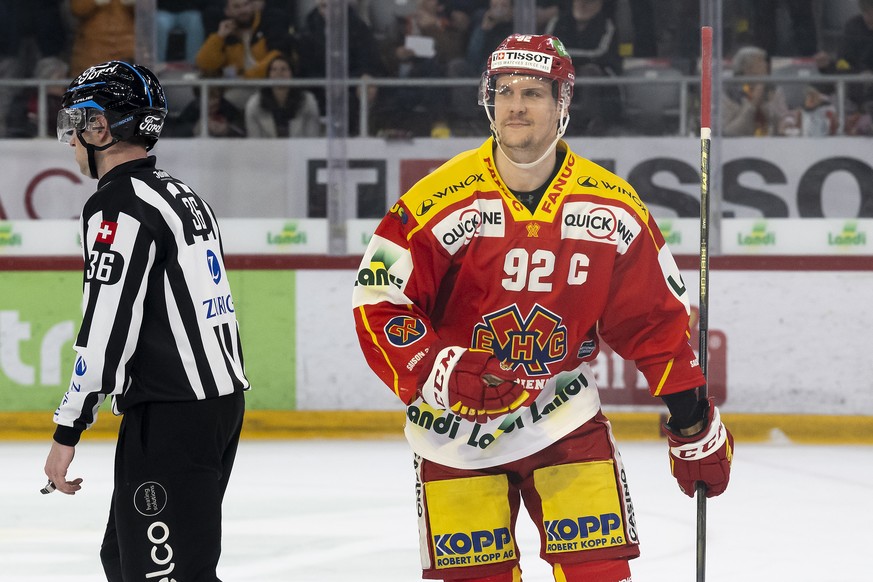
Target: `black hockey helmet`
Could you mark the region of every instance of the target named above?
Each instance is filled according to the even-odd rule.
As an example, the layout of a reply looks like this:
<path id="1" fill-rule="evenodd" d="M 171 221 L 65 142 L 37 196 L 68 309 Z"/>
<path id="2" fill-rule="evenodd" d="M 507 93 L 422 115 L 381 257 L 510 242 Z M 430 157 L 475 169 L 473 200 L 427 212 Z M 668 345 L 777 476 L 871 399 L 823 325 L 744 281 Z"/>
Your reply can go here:
<path id="1" fill-rule="evenodd" d="M 58 139 L 63 142 L 69 142 L 73 132 L 80 132 L 90 128 L 96 113 L 100 113 L 106 118 L 114 143 L 138 136 L 144 137 L 147 151 L 152 149 L 159 137 L 168 110 L 164 91 L 157 77 L 146 67 L 121 61 L 110 61 L 88 68 L 72 81 L 62 98 L 62 108 L 58 115 Z"/>

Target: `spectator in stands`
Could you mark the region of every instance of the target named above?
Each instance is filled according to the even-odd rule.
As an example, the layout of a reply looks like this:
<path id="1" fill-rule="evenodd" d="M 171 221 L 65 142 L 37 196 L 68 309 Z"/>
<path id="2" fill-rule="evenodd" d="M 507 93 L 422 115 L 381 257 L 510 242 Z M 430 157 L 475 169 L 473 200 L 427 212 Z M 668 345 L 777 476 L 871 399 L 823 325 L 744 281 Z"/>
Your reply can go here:
<path id="1" fill-rule="evenodd" d="M 272 38 L 276 35 L 286 34 L 296 28 L 297 0 L 252 0 L 254 10 L 261 13 L 262 27 L 265 31 L 268 38 Z M 225 6 L 226 0 L 204 0 L 205 6 L 201 12 L 205 31 L 209 32 L 217 30 L 220 22 L 227 18 L 225 12 Z M 270 47 L 281 50 L 281 47 Z"/>
<path id="2" fill-rule="evenodd" d="M 823 74 L 873 74 L 873 0 L 858 0 L 860 13 L 846 21 L 843 32 L 836 55 L 821 52 L 816 55 L 817 66 Z M 845 133 L 869 135 L 873 130 L 871 119 L 873 112 L 873 84 L 861 84 L 855 83 L 848 86 L 849 111 Z"/>
<path id="3" fill-rule="evenodd" d="M 536 28 L 537 32 L 553 30 L 563 8 L 568 8 L 570 0 L 537 0 L 536 5 Z"/>
<path id="4" fill-rule="evenodd" d="M 6 124 L 8 137 L 27 138 L 39 136 L 39 92 L 37 87 L 29 87 L 19 92 L 10 105 Z M 67 87 L 67 82 L 56 85 L 47 85 L 46 90 L 46 99 L 44 113 L 44 131 L 43 136 L 55 136 L 57 124 L 57 113 L 61 108 L 62 97 Z M 68 64 L 58 57 L 46 57 L 39 60 L 34 71 L 34 76 L 39 79 L 49 79 L 66 80 L 68 73 Z"/>
<path id="5" fill-rule="evenodd" d="M 347 59 L 348 76 L 353 79 L 385 76 L 385 71 L 377 41 L 370 26 L 360 17 L 356 9 L 350 5 L 347 8 L 348 45 Z M 298 36 L 300 59 L 299 77 L 322 79 L 326 77 L 327 17 L 327 0 L 317 0 L 315 7 L 307 13 Z M 359 121 L 359 93 L 354 90 L 350 92 L 349 107 L 349 128 L 356 131 Z M 326 115 L 325 92 L 321 87 L 310 90 L 317 100 L 321 114 Z M 376 87 L 371 87 L 367 92 L 368 103 L 372 109 L 377 97 Z"/>
<path id="6" fill-rule="evenodd" d="M 828 96 L 819 91 L 814 87 L 810 86 L 805 89 L 804 103 L 799 113 L 799 126 L 801 130 L 801 135 L 809 137 L 818 137 L 836 135 L 839 123 L 836 109 Z"/>
<path id="7" fill-rule="evenodd" d="M 6 67 L 12 68 L 11 63 L 17 61 L 19 49 L 19 40 L 16 34 L 16 29 L 14 17 L 16 12 L 9 3 L 0 2 L 0 71 L 6 70 Z M 2 66 L 8 62 L 8 65 Z"/>
<path id="8" fill-rule="evenodd" d="M 466 59 L 471 71 L 478 72 L 484 70 L 487 60 L 494 48 L 499 45 L 501 41 L 509 36 L 514 31 L 514 23 L 513 0 L 490 0 L 489 6 L 485 9 L 479 11 L 473 15 L 470 38 L 468 42 Z"/>
<path id="9" fill-rule="evenodd" d="M 380 76 L 385 73 L 377 41 L 370 26 L 362 19 L 355 8 L 349 4 L 347 10 L 348 32 L 348 60 L 349 76 L 353 78 L 363 75 Z M 300 72 L 301 76 L 312 78 L 324 78 L 326 74 L 326 36 L 327 0 L 317 0 L 315 7 L 307 13 L 299 33 L 299 39 L 301 63 Z"/>
<path id="10" fill-rule="evenodd" d="M 655 7 L 653 20 L 638 26 L 638 11 L 632 13 L 631 17 L 634 29 L 644 26 L 653 31 L 656 51 L 653 56 L 669 59 L 687 74 L 696 74 L 696 66 L 691 66 L 700 58 L 700 32 L 701 18 L 709 19 L 713 17 L 715 4 L 711 2 L 704 2 L 704 15 L 701 14 L 701 3 L 687 0 L 652 0 L 651 4 Z M 724 5 L 720 17 L 722 21 L 719 29 L 723 54 L 728 55 L 743 46 L 754 45 L 750 29 L 750 8 L 751 0 L 724 0 Z M 638 50 L 638 45 L 647 46 L 652 40 L 639 39 L 635 30 L 633 56 L 647 56 Z M 643 7 L 642 15 L 647 12 Z M 635 6 L 630 7 L 634 12 Z"/>
<path id="11" fill-rule="evenodd" d="M 67 0 L 30 0 L 26 1 L 2 2 L 10 7 L 11 25 L 15 27 L 12 37 L 14 44 L 21 45 L 22 52 L 29 53 L 23 64 L 28 77 L 37 60 L 48 57 L 66 58 L 69 38 L 67 18 L 64 17 L 68 14 Z"/>
<path id="12" fill-rule="evenodd" d="M 134 22 L 135 0 L 70 0 L 70 12 L 76 20 L 74 37 L 70 62 L 70 71 L 82 71 L 95 64 L 111 60 L 119 60 L 132 61 L 135 53 L 135 29 Z"/>
<path id="13" fill-rule="evenodd" d="M 619 51 L 623 57 L 654 57 L 658 55 L 656 32 L 658 28 L 654 4 L 654 0 L 626 0 L 626 6 L 629 10 L 630 23 L 632 27 L 632 35 L 627 35 L 630 42 L 623 46 L 619 45 Z M 554 31 L 559 18 L 571 9 L 574 0 L 538 0 L 537 5 L 537 30 Z M 602 11 L 607 18 L 615 23 L 619 22 L 618 12 L 619 0 L 604 0 Z M 670 4 L 677 4 L 676 9 L 687 12 L 692 8 L 686 0 L 660 0 L 659 5 L 659 12 L 670 10 Z M 689 30 L 695 30 L 699 22 L 699 16 L 695 21 L 695 27 Z"/>
<path id="14" fill-rule="evenodd" d="M 218 24 L 218 29 L 207 37 L 197 54 L 196 61 L 197 66 L 204 75 L 212 77 L 217 76 L 231 77 L 264 78 L 270 61 L 282 53 L 272 47 L 278 40 L 268 38 L 260 13 L 255 7 L 252 0 L 226 0 L 224 13 L 226 18 Z"/>
<path id="15" fill-rule="evenodd" d="M 203 44 L 205 36 L 202 14 L 203 9 L 208 6 L 209 0 L 157 0 L 156 11 L 157 61 L 161 63 L 167 62 L 172 55 L 168 55 L 168 48 L 171 32 L 178 30 L 184 32 L 184 51 L 181 59 L 193 66 L 199 49 Z"/>
<path id="16" fill-rule="evenodd" d="M 432 76 L 442 75 L 451 78 L 478 77 L 484 68 L 491 50 L 513 32 L 513 0 L 487 0 L 481 1 L 447 0 L 443 10 L 449 15 L 448 20 L 456 30 L 470 30 L 465 58 L 452 58 L 445 65 L 444 72 L 434 71 Z M 468 107 L 471 102 L 477 102 L 478 86 L 463 85 L 437 90 L 435 96 L 440 102 L 439 114 L 432 120 L 431 135 L 440 137 L 450 135 L 467 136 L 477 136 L 488 130 L 487 120 L 480 109 Z M 422 126 L 418 131 L 425 133 L 427 128 Z M 447 93 L 446 100 L 438 96 Z"/>
<path id="17" fill-rule="evenodd" d="M 439 74 L 443 74 L 448 64 L 453 60 L 465 58 L 469 22 L 462 18 L 458 17 L 457 11 L 450 12 L 445 4 L 439 0 L 418 0 L 416 10 L 406 18 L 401 31 L 404 39 L 395 50 L 395 56 L 402 63 L 421 56 L 414 47 L 410 46 L 405 40 L 411 37 L 423 37 L 431 39 L 435 59 Z"/>
<path id="18" fill-rule="evenodd" d="M 651 25 L 656 27 L 657 33 L 658 56 L 665 58 L 682 58 L 687 59 L 691 62 L 696 62 L 700 54 L 700 36 L 699 32 L 701 20 L 700 3 L 683 0 L 664 0 L 659 2 L 655 22 Z M 725 14 L 725 20 L 729 19 Z"/>
<path id="19" fill-rule="evenodd" d="M 45 0 L 11 1 L 7 0 L 0 2 L 0 79 L 32 77 L 43 59 L 61 59 L 65 61 L 69 58 L 68 48 L 70 19 L 66 17 L 69 13 L 68 0 Z M 16 87 L 0 87 L 0 138 L 6 134 L 5 125 L 10 105 L 19 91 Z M 18 121 L 14 131 L 20 135 L 22 121 Z"/>
<path id="20" fill-rule="evenodd" d="M 726 90 L 721 101 L 723 136 L 764 136 L 797 134 L 797 112 L 789 111 L 784 93 L 780 87 L 761 82 L 740 84 L 736 83 L 725 83 Z M 768 53 L 759 47 L 746 46 L 736 52 L 732 60 L 732 70 L 735 77 L 769 76 Z"/>
<path id="21" fill-rule="evenodd" d="M 655 0 L 629 0 L 631 15 L 631 22 L 634 28 L 633 43 L 631 54 L 636 57 L 658 57 L 658 43 L 655 37 L 656 24 L 655 15 Z M 619 2 L 615 0 L 611 0 L 612 7 L 611 11 L 607 10 L 607 14 L 615 21 L 615 8 Z"/>
<path id="22" fill-rule="evenodd" d="M 243 114 L 231 101 L 225 98 L 225 88 L 217 86 L 209 86 L 208 93 L 207 134 L 212 137 L 246 137 L 245 122 Z M 169 137 L 199 137 L 201 133 L 200 96 L 199 88 L 194 88 L 196 98 L 187 105 L 177 118 L 173 120 L 168 120 L 166 130 L 169 130 Z"/>
<path id="23" fill-rule="evenodd" d="M 467 31 L 461 28 L 464 19 L 452 19 L 439 0 L 418 0 L 416 10 L 401 20 L 393 35 L 386 60 L 389 72 L 398 78 L 440 78 L 454 75 L 455 70 L 466 62 Z M 385 97 L 381 99 L 376 115 L 379 119 L 378 124 L 384 133 L 419 136 L 445 135 L 450 91 L 445 88 L 429 86 L 393 87 L 384 91 Z"/>
<path id="24" fill-rule="evenodd" d="M 615 23 L 604 11 L 604 0 L 572 0 L 570 9 L 559 16 L 551 33 L 561 39 L 575 66 L 577 79 L 584 77 L 602 78 L 620 76 L 622 71 L 622 59 L 619 55 L 618 38 Z M 568 135 L 579 134 L 602 137 L 618 125 L 621 115 L 621 95 L 617 86 L 601 85 L 577 86 L 577 96 L 572 107 Z"/>
<path id="25" fill-rule="evenodd" d="M 380 0 L 355 0 L 352 5 L 354 6 L 359 17 L 371 28 L 374 26 L 374 4 Z"/>
<path id="26" fill-rule="evenodd" d="M 769 55 L 786 56 L 813 56 L 818 48 L 817 29 L 812 0 L 758 0 L 747 2 L 751 12 L 750 23 L 753 35 L 752 44 L 765 50 Z M 783 38 L 782 28 L 778 24 L 778 15 L 781 8 L 786 9 L 790 20 L 790 38 Z"/>
<path id="27" fill-rule="evenodd" d="M 256 11 L 260 12 L 264 30 L 271 48 L 279 51 L 292 60 L 295 67 L 298 58 L 297 39 L 297 0 L 253 0 Z"/>
<path id="28" fill-rule="evenodd" d="M 15 24 L 13 20 L 13 10 L 11 5 L 5 2 L 0 4 L 0 79 L 19 77 L 20 65 L 18 58 L 18 42 L 15 33 Z M 5 137 L 6 133 L 5 124 L 9 105 L 14 95 L 14 90 L 0 85 L 0 137 Z"/>
<path id="29" fill-rule="evenodd" d="M 276 85 L 272 87 L 265 87 L 251 97 L 245 107 L 246 136 L 258 138 L 294 137 L 318 137 L 321 133 L 321 125 L 318 104 L 312 92 L 289 86 Z M 273 59 L 268 66 L 267 75 L 268 79 L 286 80 L 292 78 L 292 68 L 289 59 L 283 55 Z"/>
<path id="30" fill-rule="evenodd" d="M 467 32 L 471 31 L 475 15 L 480 12 L 487 9 L 489 5 L 489 0 L 442 0 L 443 8 L 452 24 L 452 27 L 458 30 Z"/>

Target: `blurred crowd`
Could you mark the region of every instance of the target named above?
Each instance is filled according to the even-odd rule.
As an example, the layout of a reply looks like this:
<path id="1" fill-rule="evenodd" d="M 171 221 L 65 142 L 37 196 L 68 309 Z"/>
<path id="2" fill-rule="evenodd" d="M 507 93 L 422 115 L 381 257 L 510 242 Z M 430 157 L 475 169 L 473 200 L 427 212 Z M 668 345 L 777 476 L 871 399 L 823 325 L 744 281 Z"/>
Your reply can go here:
<path id="1" fill-rule="evenodd" d="M 349 134 L 358 135 L 362 111 L 366 114 L 365 134 L 393 138 L 483 135 L 489 128 L 477 100 L 477 82 L 492 49 L 514 30 L 514 0 L 156 0 L 154 14 L 137 8 L 135 0 L 33 0 L 0 3 L 0 79 L 58 80 L 44 87 L 47 116 L 39 117 L 39 89 L 0 85 L 0 137 L 32 137 L 40 134 L 38 123 L 46 123 L 42 135 L 54 135 L 54 119 L 66 81 L 93 64 L 112 59 L 133 60 L 144 55 L 162 80 L 229 79 L 233 84 L 210 83 L 204 100 L 196 83 L 167 85 L 171 111 L 165 130 L 167 136 L 262 137 L 317 137 L 325 134 L 326 107 L 324 85 L 299 86 L 281 82 L 289 79 L 320 80 L 326 76 L 328 1 L 346 4 L 349 78 L 377 81 L 349 90 Z M 725 82 L 720 104 L 722 133 L 726 136 L 873 134 L 873 83 L 851 83 L 839 104 L 837 85 L 818 78 L 808 83 L 779 83 L 780 76 L 873 74 L 873 0 L 724 0 L 722 17 L 724 73 L 750 82 Z M 578 79 L 568 135 L 675 135 L 683 119 L 689 133 L 695 132 L 696 83 L 688 84 L 690 99 L 680 100 L 680 84 L 609 84 L 610 78 L 686 77 L 698 74 L 700 2 L 691 0 L 537 0 L 535 14 L 537 32 L 558 35 L 573 58 Z M 377 85 L 381 79 L 463 79 L 456 85 Z M 276 85 L 239 83 L 249 79 L 277 79 Z"/>

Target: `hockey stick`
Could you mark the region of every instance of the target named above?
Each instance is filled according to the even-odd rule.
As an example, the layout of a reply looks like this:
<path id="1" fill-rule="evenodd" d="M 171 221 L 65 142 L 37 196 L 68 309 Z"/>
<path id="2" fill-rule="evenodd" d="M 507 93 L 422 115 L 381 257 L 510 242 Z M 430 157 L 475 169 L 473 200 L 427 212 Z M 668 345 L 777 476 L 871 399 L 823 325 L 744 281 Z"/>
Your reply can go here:
<path id="1" fill-rule="evenodd" d="M 701 97 L 700 102 L 701 130 L 701 172 L 700 227 L 699 306 L 699 351 L 698 358 L 705 381 L 699 392 L 699 398 L 703 399 L 707 397 L 708 316 L 709 284 L 709 229 L 710 209 L 709 186 L 709 157 L 711 141 L 711 98 L 713 29 L 709 25 L 701 28 Z M 706 528 L 706 485 L 698 481 L 696 488 L 697 512 L 697 545 L 696 552 L 697 582 L 705 582 Z"/>

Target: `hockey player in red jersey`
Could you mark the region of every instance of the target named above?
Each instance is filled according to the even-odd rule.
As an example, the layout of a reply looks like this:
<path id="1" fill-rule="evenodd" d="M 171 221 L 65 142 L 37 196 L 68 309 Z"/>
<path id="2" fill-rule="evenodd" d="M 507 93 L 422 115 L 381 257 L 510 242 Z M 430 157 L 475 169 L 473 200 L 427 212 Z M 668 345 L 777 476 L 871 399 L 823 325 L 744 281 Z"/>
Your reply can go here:
<path id="1" fill-rule="evenodd" d="M 572 151 L 563 140 L 575 78 L 572 62 L 559 40 L 552 36 L 511 35 L 490 56 L 479 93 L 494 135 L 477 149 L 461 153 L 413 186 L 381 221 L 364 256 L 352 297 L 358 335 L 367 363 L 407 406 L 406 436 L 415 454 L 422 567 L 424 578 L 488 582 L 515 582 L 521 579 L 514 526 L 522 503 L 540 532 L 540 556 L 552 566 L 556 581 L 631 581 L 628 561 L 640 554 L 629 485 L 589 365 L 603 341 L 644 373 L 653 395 L 664 400 L 672 416 L 663 428 L 668 440 L 671 471 L 689 497 L 700 480 L 710 496 L 720 495 L 728 484 L 733 441 L 712 401 L 698 399 L 696 389 L 705 382 L 689 342 L 689 300 L 680 273 L 653 218 L 631 184 Z"/>

